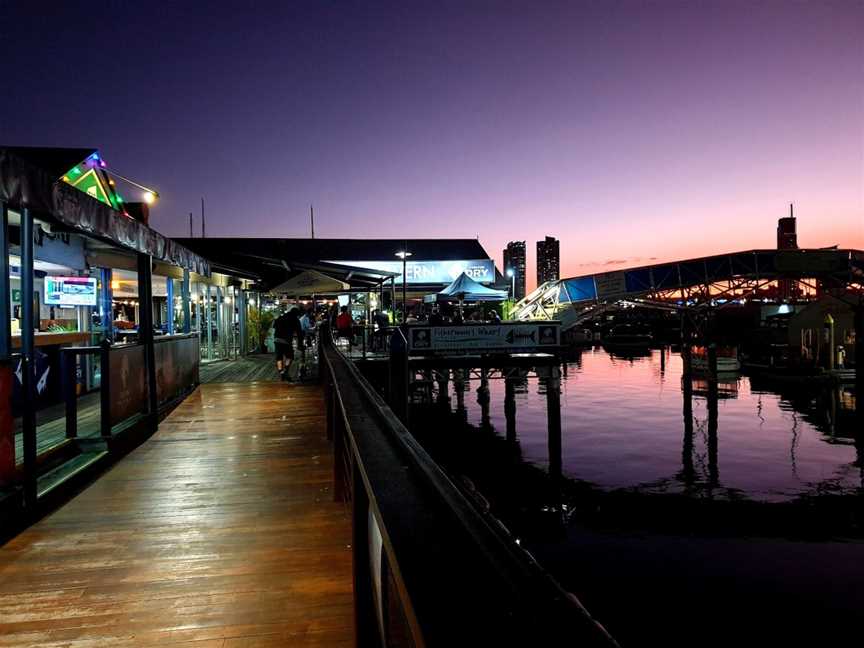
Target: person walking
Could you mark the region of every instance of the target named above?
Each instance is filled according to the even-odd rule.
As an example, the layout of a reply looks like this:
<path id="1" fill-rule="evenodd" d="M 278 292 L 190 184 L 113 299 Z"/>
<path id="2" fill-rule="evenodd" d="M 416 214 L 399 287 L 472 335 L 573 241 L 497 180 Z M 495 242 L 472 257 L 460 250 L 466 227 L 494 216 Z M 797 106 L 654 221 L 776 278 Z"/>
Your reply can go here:
<path id="1" fill-rule="evenodd" d="M 298 315 L 299 309 L 296 305 L 292 305 L 274 321 L 274 337 L 276 361 L 276 366 L 282 380 L 291 381 L 290 369 L 294 360 L 294 354 L 293 339 L 297 338 L 298 346 L 302 345 L 303 333 Z"/>

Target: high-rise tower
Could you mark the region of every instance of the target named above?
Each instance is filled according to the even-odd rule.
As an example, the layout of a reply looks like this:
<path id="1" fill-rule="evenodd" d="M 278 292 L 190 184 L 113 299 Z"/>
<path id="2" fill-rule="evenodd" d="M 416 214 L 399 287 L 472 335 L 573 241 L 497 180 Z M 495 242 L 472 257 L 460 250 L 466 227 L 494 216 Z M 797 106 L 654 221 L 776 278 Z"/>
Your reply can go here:
<path id="1" fill-rule="evenodd" d="M 544 241 L 537 241 L 537 282 L 538 286 L 545 282 L 559 279 L 559 241 L 553 237 L 546 236 Z"/>
<path id="2" fill-rule="evenodd" d="M 518 300 L 524 298 L 526 290 L 526 241 L 511 241 L 507 245 L 503 252 L 504 268 L 504 272 L 505 276 L 508 281 L 508 287 L 512 285 L 513 299 Z M 511 270 L 513 274 L 512 278 L 508 275 Z"/>

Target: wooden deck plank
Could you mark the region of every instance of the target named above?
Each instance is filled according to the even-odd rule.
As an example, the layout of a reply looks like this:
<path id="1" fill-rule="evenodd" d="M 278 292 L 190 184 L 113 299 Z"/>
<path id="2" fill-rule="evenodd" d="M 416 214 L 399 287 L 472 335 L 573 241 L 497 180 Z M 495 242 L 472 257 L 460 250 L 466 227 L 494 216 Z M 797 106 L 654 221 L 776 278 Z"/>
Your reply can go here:
<path id="1" fill-rule="evenodd" d="M 324 434 L 323 398 L 320 388 L 272 382 L 204 384 L 163 421 L 157 433 L 69 503 L 0 548 L 0 646 L 184 646 L 199 648 L 257 646 L 347 646 L 353 643 L 353 605 L 349 516 L 343 505 L 332 502 L 332 452 Z"/>

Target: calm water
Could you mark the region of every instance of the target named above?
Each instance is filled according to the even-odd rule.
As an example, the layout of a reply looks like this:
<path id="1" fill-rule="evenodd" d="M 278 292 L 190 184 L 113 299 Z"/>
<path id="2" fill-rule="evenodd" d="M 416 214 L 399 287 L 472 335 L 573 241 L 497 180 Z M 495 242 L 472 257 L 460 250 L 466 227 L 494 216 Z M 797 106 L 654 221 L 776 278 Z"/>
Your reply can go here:
<path id="1" fill-rule="evenodd" d="M 451 382 L 449 407 L 434 407 L 412 419 L 412 431 L 469 495 L 490 508 L 533 555 L 567 589 L 574 593 L 623 646 L 724 648 L 741 644 L 792 647 L 860 644 L 860 611 L 864 604 L 864 516 L 861 465 L 854 442 L 854 399 L 851 390 L 777 387 L 735 375 L 720 383 L 715 419 L 709 406 L 707 383 L 694 380 L 690 416 L 686 416 L 679 355 L 654 351 L 646 357 L 623 359 L 597 349 L 583 351 L 561 378 L 561 480 L 549 462 L 546 381 L 532 376 L 516 384 L 516 445 L 506 441 L 505 381 L 490 380 L 489 420 L 484 422 L 475 379 L 470 381 L 461 412 Z"/>
<path id="2" fill-rule="evenodd" d="M 706 383 L 695 379 L 692 401 L 692 449 L 687 447 L 680 356 L 666 351 L 664 367 L 658 349 L 646 357 L 620 358 L 597 348 L 583 351 L 580 360 L 570 363 L 561 379 L 562 458 L 564 475 L 603 489 L 636 489 L 643 492 L 675 493 L 710 490 L 713 495 L 777 502 L 792 499 L 802 494 L 849 492 L 862 486 L 862 470 L 856 463 L 852 418 L 855 399 L 850 390 L 788 390 L 751 383 L 750 378 L 734 375 L 721 379 L 717 411 L 717 453 L 709 452 L 711 430 Z M 533 376 L 516 387 L 516 429 L 523 460 L 547 469 L 548 465 L 546 385 Z M 490 380 L 490 421 L 498 434 L 504 435 L 504 380 Z M 465 397 L 468 422 L 480 425 L 481 413 L 475 394 L 479 381 L 474 379 Z"/>

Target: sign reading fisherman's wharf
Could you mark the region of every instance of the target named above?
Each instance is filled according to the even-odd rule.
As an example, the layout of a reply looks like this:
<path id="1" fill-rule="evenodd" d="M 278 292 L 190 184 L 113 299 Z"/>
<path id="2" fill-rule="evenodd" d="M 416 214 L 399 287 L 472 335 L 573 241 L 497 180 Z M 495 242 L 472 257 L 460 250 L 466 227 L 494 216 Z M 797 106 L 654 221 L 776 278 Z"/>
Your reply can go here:
<path id="1" fill-rule="evenodd" d="M 560 324 L 556 322 L 514 322 L 514 323 L 466 325 L 456 326 L 408 326 L 409 351 L 416 353 L 439 353 L 482 352 L 499 353 L 540 351 L 551 350 L 560 344 Z"/>

